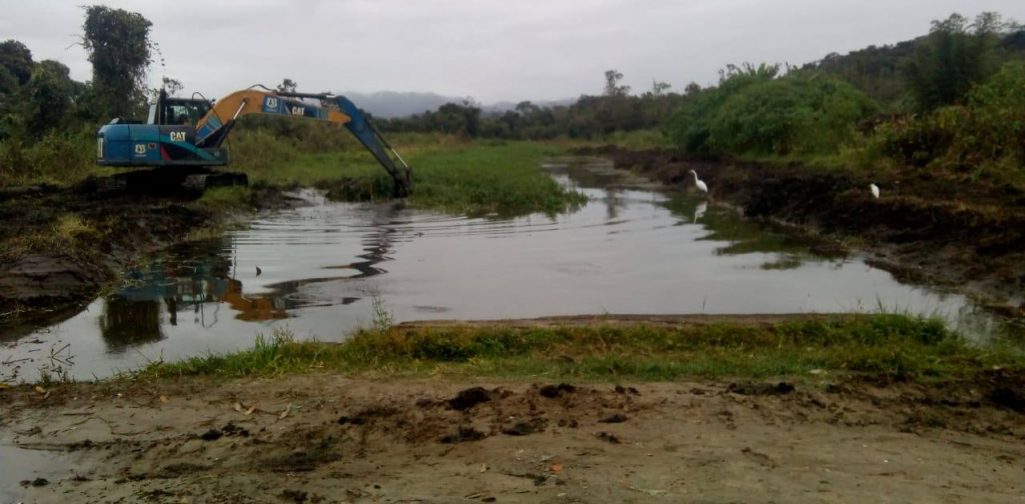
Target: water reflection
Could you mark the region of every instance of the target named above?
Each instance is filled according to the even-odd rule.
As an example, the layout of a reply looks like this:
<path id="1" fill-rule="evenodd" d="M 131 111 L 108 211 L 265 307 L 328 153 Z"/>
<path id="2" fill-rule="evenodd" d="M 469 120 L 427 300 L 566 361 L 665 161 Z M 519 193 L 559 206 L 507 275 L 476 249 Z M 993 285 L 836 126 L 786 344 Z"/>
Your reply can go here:
<path id="1" fill-rule="evenodd" d="M 101 316 L 98 321 L 101 335 L 110 353 L 121 353 L 133 346 L 157 342 L 165 338 L 164 325 L 176 327 L 184 323 L 208 329 L 217 325 L 225 315 L 236 320 L 252 322 L 287 319 L 296 309 L 350 304 L 362 299 L 362 295 L 337 296 L 329 300 L 303 294 L 313 284 L 359 280 L 386 273 L 378 264 L 387 261 L 396 233 L 394 228 L 382 224 L 362 227 L 364 252 L 355 257 L 360 260 L 338 265 L 322 266 L 320 270 L 335 273 L 330 275 L 270 282 L 263 286 L 264 292 L 247 292 L 237 275 L 234 258 L 238 245 L 233 237 L 193 242 L 173 248 L 146 266 L 129 271 L 122 286 L 103 300 Z M 381 221 L 388 222 L 393 216 L 386 206 L 377 214 Z"/>
<path id="2" fill-rule="evenodd" d="M 708 207 L 708 203 L 704 201 L 700 202 L 695 208 L 692 220 L 692 224 L 693 223 L 697 224 L 702 217 L 704 217 Z"/>
<path id="3" fill-rule="evenodd" d="M 288 329 L 298 338 L 341 340 L 355 327 L 369 324 L 375 314 L 369 297 L 379 297 L 396 322 L 420 319 L 490 319 L 611 312 L 633 314 L 714 313 L 777 313 L 893 310 L 945 317 L 968 337 L 983 341 L 1006 330 L 1007 324 L 984 313 L 963 297 L 897 283 L 888 273 L 868 266 L 860 258 L 814 255 L 806 244 L 761 225 L 741 220 L 736 212 L 698 197 L 666 192 L 629 173 L 613 170 L 610 162 L 590 160 L 556 160 L 546 165 L 558 182 L 587 194 L 589 203 L 566 214 L 481 219 L 408 209 L 400 204 L 336 204 L 310 198 L 312 205 L 259 217 L 246 229 L 231 232 L 224 238 L 174 248 L 152 262 L 126 273 L 124 285 L 71 319 L 37 331 L 12 350 L 0 349 L 0 359 L 36 359 L 54 345 L 70 344 L 75 357 L 74 376 L 88 378 L 162 358 L 167 360 L 250 347 L 256 334 Z M 25 361 L 24 369 L 35 369 L 36 363 Z"/>
<path id="4" fill-rule="evenodd" d="M 107 298 L 103 308 L 103 314 L 100 320 L 100 332 L 109 352 L 118 353 L 134 345 L 154 342 L 163 339 L 161 327 L 161 303 L 156 300 L 131 300 L 118 295 L 114 295 Z"/>
<path id="5" fill-rule="evenodd" d="M 772 259 L 761 264 L 760 268 L 766 270 L 782 270 L 798 268 L 807 261 L 819 262 L 832 259 L 843 259 L 841 255 L 831 256 L 811 253 L 807 242 L 782 233 L 774 232 L 763 224 L 739 219 L 735 211 L 731 208 L 718 206 L 710 207 L 708 202 L 684 195 L 677 195 L 661 203 L 665 208 L 681 219 L 677 225 L 692 224 L 700 224 L 707 232 L 697 240 L 721 242 L 725 244 L 715 248 L 715 254 L 728 256 L 760 253 L 773 255 Z"/>

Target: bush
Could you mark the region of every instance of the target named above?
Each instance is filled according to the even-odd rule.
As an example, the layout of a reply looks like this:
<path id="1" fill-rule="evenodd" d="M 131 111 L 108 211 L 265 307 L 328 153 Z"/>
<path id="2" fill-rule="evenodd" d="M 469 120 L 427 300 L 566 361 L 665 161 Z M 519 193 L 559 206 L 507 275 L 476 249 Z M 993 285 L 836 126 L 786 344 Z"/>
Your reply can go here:
<path id="1" fill-rule="evenodd" d="M 93 132 L 83 130 L 79 132 L 52 131 L 44 135 L 38 142 L 27 144 L 14 137 L 0 141 L 0 185 L 13 185 L 45 182 L 61 184 L 77 181 L 94 172 L 95 168 L 95 137 Z"/>
<path id="2" fill-rule="evenodd" d="M 708 142 L 714 152 L 774 154 L 780 155 L 834 152 L 854 135 L 856 124 L 875 110 L 875 105 L 868 97 L 848 84 L 816 74 L 798 75 L 758 83 L 746 87 L 724 102 L 711 121 Z"/>
<path id="3" fill-rule="evenodd" d="M 1009 169 L 1020 175 L 1025 164 L 1025 63 L 1013 62 L 1005 65 L 996 75 L 970 92 L 965 105 L 943 107 L 927 114 L 902 118 L 878 126 L 875 131 L 875 139 L 882 147 L 883 154 L 899 162 L 920 167 L 934 164 L 961 170 L 978 170 L 993 169 L 1003 172 Z"/>
<path id="4" fill-rule="evenodd" d="M 802 73 L 776 78 L 775 67 L 753 67 L 749 65 L 742 69 L 733 68 L 721 81 L 718 87 L 704 90 L 690 97 L 671 119 L 666 128 L 669 138 L 685 152 L 692 154 L 813 154 L 833 152 L 854 136 L 856 125 L 876 110 L 877 106 L 871 99 L 845 82 L 815 73 Z"/>
<path id="5" fill-rule="evenodd" d="M 749 86 L 773 79 L 778 71 L 778 66 L 762 66 L 755 68 L 748 65 L 743 68 L 731 67 L 728 72 L 723 72 L 718 86 L 706 89 L 687 97 L 683 103 L 673 114 L 666 125 L 666 135 L 687 154 L 709 154 L 713 149 L 709 143 L 711 124 L 721 107 L 731 98 Z"/>
<path id="6" fill-rule="evenodd" d="M 954 140 L 958 122 L 957 116 L 964 112 L 961 107 L 947 107 L 923 116 L 908 116 L 881 123 L 875 130 L 875 139 L 881 146 L 881 153 L 903 164 L 920 167 L 924 167 L 946 152 Z"/>
<path id="7" fill-rule="evenodd" d="M 1019 166 L 1025 165 L 1025 62 L 1012 62 L 1003 66 L 1001 70 L 984 84 L 973 89 L 968 98 L 968 113 L 964 128 L 960 130 L 954 149 L 961 153 L 967 154 L 979 161 L 994 161 L 1009 158 Z"/>

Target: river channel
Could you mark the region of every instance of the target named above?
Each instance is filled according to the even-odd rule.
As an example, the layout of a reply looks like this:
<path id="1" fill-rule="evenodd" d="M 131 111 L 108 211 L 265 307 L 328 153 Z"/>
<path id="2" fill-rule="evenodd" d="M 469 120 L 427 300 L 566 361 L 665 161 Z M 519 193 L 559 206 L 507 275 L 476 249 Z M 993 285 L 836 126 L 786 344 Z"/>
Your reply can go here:
<path id="1" fill-rule="evenodd" d="M 15 337 L 0 337 L 0 379 L 36 379 L 40 372 L 63 373 L 74 379 L 100 378 L 158 360 L 171 360 L 250 347 L 256 336 L 287 330 L 297 338 L 340 341 L 355 328 L 372 324 L 376 309 L 388 312 L 394 322 L 427 319 L 492 319 L 584 314 L 723 314 L 896 311 L 942 317 L 973 342 L 984 342 L 1005 330 L 1005 323 L 981 310 L 963 296 L 897 282 L 889 273 L 869 266 L 858 256 L 830 257 L 814 254 L 807 245 L 737 216 L 736 212 L 692 194 L 671 192 L 639 180 L 601 160 L 568 158 L 550 160 L 542 166 L 560 183 L 585 193 L 590 202 L 565 214 L 473 218 L 412 209 L 399 202 L 349 204 L 329 202 L 312 192 L 301 193 L 309 205 L 259 216 L 249 226 L 216 239 L 174 247 L 124 276 L 123 284 L 67 320 Z"/>

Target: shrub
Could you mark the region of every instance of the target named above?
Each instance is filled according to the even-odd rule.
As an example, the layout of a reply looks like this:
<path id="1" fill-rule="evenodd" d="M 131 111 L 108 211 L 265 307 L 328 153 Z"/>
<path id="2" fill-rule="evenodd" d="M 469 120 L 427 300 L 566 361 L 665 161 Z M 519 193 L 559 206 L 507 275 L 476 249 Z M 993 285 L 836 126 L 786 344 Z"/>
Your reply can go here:
<path id="1" fill-rule="evenodd" d="M 781 155 L 832 152 L 854 135 L 856 124 L 875 110 L 875 105 L 867 96 L 844 82 L 816 74 L 791 76 L 749 85 L 731 97 L 720 107 L 710 124 L 708 141 L 714 152 L 776 154 Z"/>

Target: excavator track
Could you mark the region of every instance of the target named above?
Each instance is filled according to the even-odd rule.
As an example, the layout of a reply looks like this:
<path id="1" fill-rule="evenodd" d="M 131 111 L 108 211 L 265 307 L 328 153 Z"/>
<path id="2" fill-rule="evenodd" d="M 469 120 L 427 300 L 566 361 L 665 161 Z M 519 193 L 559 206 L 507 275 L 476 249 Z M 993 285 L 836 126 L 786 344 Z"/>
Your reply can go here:
<path id="1" fill-rule="evenodd" d="M 248 178 L 246 173 L 216 170 L 205 167 L 174 167 L 136 170 L 96 179 L 96 192 L 108 194 L 123 194 L 147 196 L 183 195 L 191 193 L 198 197 L 205 190 L 217 187 L 248 186 Z"/>

